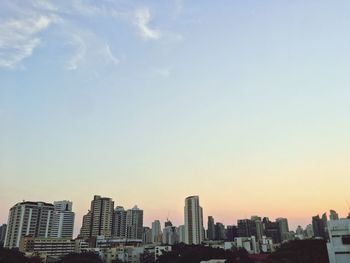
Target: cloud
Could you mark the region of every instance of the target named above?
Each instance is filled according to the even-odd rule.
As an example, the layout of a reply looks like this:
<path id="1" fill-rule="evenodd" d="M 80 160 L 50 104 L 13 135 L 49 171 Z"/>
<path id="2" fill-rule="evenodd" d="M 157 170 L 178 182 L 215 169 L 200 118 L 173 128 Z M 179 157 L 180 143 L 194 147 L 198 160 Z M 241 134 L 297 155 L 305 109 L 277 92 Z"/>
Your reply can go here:
<path id="1" fill-rule="evenodd" d="M 111 50 L 109 45 L 107 44 L 106 43 L 105 48 L 104 54 L 108 62 L 109 61 L 113 63 L 111 64 L 118 65 L 120 62 L 120 60 L 114 56 L 114 55 Z"/>
<path id="2" fill-rule="evenodd" d="M 161 33 L 158 31 L 154 29 L 150 28 L 149 24 L 151 20 L 151 14 L 148 8 L 144 8 L 140 9 L 135 10 L 135 19 L 134 23 L 137 27 L 141 36 L 146 39 L 158 39 L 161 37 Z"/>
<path id="3" fill-rule="evenodd" d="M 66 68 L 68 70 L 74 70 L 78 69 L 79 64 L 83 62 L 85 58 L 87 51 L 87 46 L 83 38 L 78 35 L 72 35 L 72 41 L 69 43 L 76 46 L 76 51 L 74 55 L 68 60 Z"/>
<path id="4" fill-rule="evenodd" d="M 39 34 L 50 26 L 50 24 L 56 21 L 56 16 L 48 16 L 40 15 L 34 17 L 19 19 L 12 19 L 0 24 L 0 67 L 5 68 L 14 68 L 24 59 L 28 57 L 33 53 L 34 49 L 38 47 L 41 41 Z"/>

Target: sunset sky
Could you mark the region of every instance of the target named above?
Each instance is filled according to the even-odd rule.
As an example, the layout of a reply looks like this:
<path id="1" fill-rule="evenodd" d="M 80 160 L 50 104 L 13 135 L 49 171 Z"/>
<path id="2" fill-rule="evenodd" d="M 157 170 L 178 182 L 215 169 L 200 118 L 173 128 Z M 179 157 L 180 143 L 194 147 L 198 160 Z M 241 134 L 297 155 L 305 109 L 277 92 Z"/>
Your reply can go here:
<path id="1" fill-rule="evenodd" d="M 82 215 L 87 212 L 94 194 L 113 198 L 115 204 L 130 208 L 136 204 L 144 210 L 145 226 L 155 219 L 165 220 L 168 216 L 176 225 L 183 224 L 184 198 L 190 195 L 199 195 L 205 222 L 208 215 L 226 224 L 235 224 L 236 220 L 254 215 L 288 218 L 292 229 L 311 222 L 311 216 L 333 209 L 344 217 L 349 211 L 346 201 L 350 201 L 350 1 L 271 1 L 267 0 L 235 1 L 205 1 L 183 0 L 156 1 L 110 0 L 89 1 L 1 0 L 0 8 L 0 223 L 6 223 L 9 208 L 22 200 L 40 201 L 71 200 L 76 213 L 75 232 L 80 228 Z"/>

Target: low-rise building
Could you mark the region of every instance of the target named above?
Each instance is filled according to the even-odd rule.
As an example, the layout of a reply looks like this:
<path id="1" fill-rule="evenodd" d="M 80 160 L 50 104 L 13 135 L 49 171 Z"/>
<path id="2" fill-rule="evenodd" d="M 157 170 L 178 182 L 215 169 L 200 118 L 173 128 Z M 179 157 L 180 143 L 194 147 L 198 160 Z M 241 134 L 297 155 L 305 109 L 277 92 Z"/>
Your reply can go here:
<path id="1" fill-rule="evenodd" d="M 327 226 L 329 235 L 329 242 L 327 243 L 327 247 L 329 258 L 330 263 L 350 263 L 350 219 L 340 219 L 338 220 L 331 220 L 327 222 Z"/>

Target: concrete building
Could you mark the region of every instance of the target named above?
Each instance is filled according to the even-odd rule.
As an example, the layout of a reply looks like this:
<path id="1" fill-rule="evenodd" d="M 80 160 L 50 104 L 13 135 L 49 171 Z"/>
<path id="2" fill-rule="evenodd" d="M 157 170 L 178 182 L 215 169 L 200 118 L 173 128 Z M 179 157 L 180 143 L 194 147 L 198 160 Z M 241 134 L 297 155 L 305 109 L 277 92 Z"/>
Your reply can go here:
<path id="1" fill-rule="evenodd" d="M 54 238 L 68 238 L 72 239 L 73 235 L 74 223 L 75 214 L 72 211 L 72 202 L 68 201 L 57 201 L 55 202 L 54 203 L 54 208 L 52 226 L 51 232 L 50 236 Z"/>
<path id="2" fill-rule="evenodd" d="M 215 225 L 215 234 L 216 240 L 225 240 L 226 238 L 226 231 L 225 227 L 222 223 L 218 222 Z"/>
<path id="3" fill-rule="evenodd" d="M 327 247 L 329 258 L 330 263 L 350 263 L 350 219 L 340 219 L 338 220 L 332 220 L 328 221 L 328 228 L 329 242 L 327 243 Z"/>
<path id="4" fill-rule="evenodd" d="M 125 209 L 121 206 L 117 206 L 114 211 L 113 224 L 112 237 L 115 239 L 122 239 L 126 238 L 126 217 L 127 213 Z"/>
<path id="5" fill-rule="evenodd" d="M 186 233 L 185 235 L 186 230 L 185 232 L 185 226 L 183 225 L 181 225 L 176 229 L 177 231 L 179 243 L 185 243 L 186 239 L 185 240 Z"/>
<path id="6" fill-rule="evenodd" d="M 176 227 L 172 226 L 168 226 L 163 229 L 162 242 L 163 244 L 172 245 L 177 244 L 179 240 L 178 235 L 176 229 Z"/>
<path id="7" fill-rule="evenodd" d="M 114 207 L 114 203 L 111 198 L 103 197 L 95 195 L 93 201 L 92 199 L 89 212 L 84 216 L 83 220 L 83 224 L 81 230 L 81 236 L 85 238 L 96 237 L 101 235 L 107 238 L 110 238 L 112 234 L 113 212 Z"/>
<path id="8" fill-rule="evenodd" d="M 136 205 L 131 209 L 127 209 L 126 220 L 126 231 L 127 239 L 137 239 L 142 241 L 143 235 L 143 210 L 139 209 Z"/>
<path id="9" fill-rule="evenodd" d="M 0 227 L 0 247 L 2 247 L 4 245 L 6 233 L 7 226 L 6 224 L 2 224 Z"/>
<path id="10" fill-rule="evenodd" d="M 42 202 L 34 202 L 24 201 L 15 205 L 10 209 L 9 214 L 6 234 L 4 246 L 7 248 L 19 248 L 21 237 L 27 236 L 48 238 L 50 236 L 51 230 L 54 207 L 53 204 L 46 203 Z"/>
<path id="11" fill-rule="evenodd" d="M 214 218 L 212 216 L 208 216 L 208 221 L 207 238 L 209 240 L 215 240 L 215 225 Z"/>
<path id="12" fill-rule="evenodd" d="M 153 243 L 152 240 L 152 229 L 148 227 L 143 227 L 143 238 L 142 243 L 145 244 L 149 244 Z"/>
<path id="13" fill-rule="evenodd" d="M 330 210 L 330 215 L 329 219 L 332 220 L 339 220 L 339 216 L 337 212 L 333 210 Z"/>
<path id="14" fill-rule="evenodd" d="M 185 199 L 184 217 L 185 225 L 185 243 L 190 244 L 201 244 L 201 243 L 204 239 L 203 216 L 203 211 L 199 204 L 199 197 L 197 196 L 190 196 Z"/>
<path id="15" fill-rule="evenodd" d="M 287 218 L 278 218 L 277 217 L 276 222 L 279 228 L 280 238 L 281 241 L 288 241 L 290 239 L 289 236 L 289 229 L 288 222 Z"/>
<path id="16" fill-rule="evenodd" d="M 323 238 L 325 239 L 326 237 L 326 231 L 325 233 L 326 226 L 324 220 L 326 216 L 327 215 L 323 214 L 322 219 L 319 216 L 319 215 L 312 217 L 312 223 L 314 235 L 314 237 Z"/>
<path id="17" fill-rule="evenodd" d="M 75 241 L 70 239 L 60 238 L 43 238 L 23 237 L 20 243 L 19 250 L 29 256 L 32 255 L 38 255 L 43 258 L 50 257 L 57 259 L 68 254 L 75 252 Z"/>
<path id="18" fill-rule="evenodd" d="M 152 222 L 152 243 L 160 243 L 162 240 L 162 236 L 161 225 L 159 220 L 154 220 L 156 221 Z"/>

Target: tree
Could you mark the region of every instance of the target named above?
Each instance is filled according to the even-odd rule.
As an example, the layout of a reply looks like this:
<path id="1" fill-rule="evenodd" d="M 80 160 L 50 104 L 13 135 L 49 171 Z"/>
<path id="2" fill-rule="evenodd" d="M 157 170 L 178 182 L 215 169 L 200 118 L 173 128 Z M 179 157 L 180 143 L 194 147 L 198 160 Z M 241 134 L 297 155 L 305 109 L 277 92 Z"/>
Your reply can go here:
<path id="1" fill-rule="evenodd" d="M 0 263 L 42 263 L 42 260 L 38 257 L 25 257 L 23 253 L 19 252 L 18 250 L 12 249 L 0 248 Z"/>
<path id="2" fill-rule="evenodd" d="M 56 263 L 103 263 L 99 256 L 93 253 L 84 253 L 80 254 L 72 253 L 74 254 L 70 254 L 64 257 Z"/>

